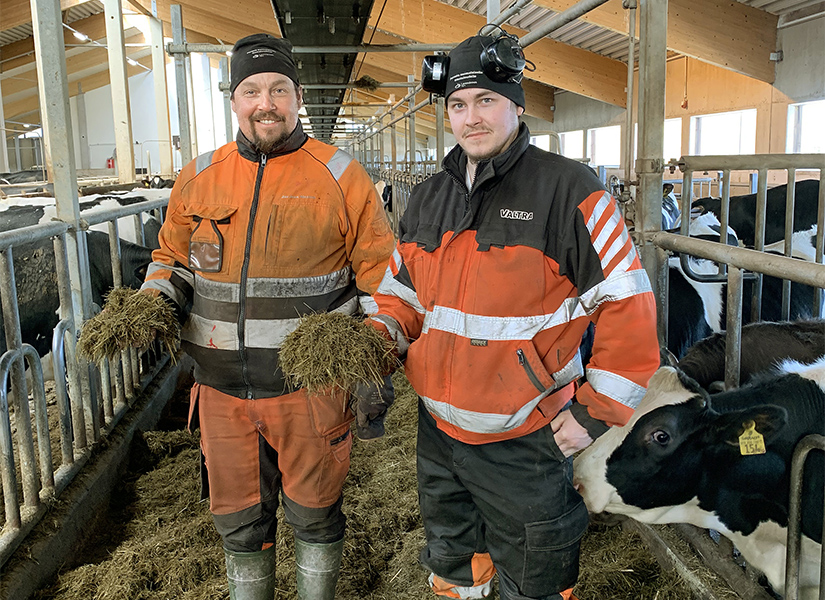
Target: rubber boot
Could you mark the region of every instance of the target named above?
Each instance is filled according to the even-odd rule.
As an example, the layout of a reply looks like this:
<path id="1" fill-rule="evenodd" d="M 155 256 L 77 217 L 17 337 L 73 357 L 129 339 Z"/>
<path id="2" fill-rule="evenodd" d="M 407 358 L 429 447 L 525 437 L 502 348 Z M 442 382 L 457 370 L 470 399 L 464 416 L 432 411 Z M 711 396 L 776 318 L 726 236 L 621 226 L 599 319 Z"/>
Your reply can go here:
<path id="1" fill-rule="evenodd" d="M 297 587 L 299 600 L 333 600 L 335 596 L 335 589 L 339 574 L 343 550 L 344 539 L 330 544 L 319 544 L 305 542 L 296 538 L 295 544 Z"/>
<path id="2" fill-rule="evenodd" d="M 275 588 L 275 545 L 259 552 L 236 552 L 224 548 L 230 600 L 273 600 Z"/>

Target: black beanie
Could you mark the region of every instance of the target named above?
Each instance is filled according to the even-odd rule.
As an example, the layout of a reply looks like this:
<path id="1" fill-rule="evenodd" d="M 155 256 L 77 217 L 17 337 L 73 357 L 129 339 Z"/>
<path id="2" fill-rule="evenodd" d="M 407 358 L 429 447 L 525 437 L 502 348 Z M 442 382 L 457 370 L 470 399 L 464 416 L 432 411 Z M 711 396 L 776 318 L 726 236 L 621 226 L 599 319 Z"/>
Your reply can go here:
<path id="1" fill-rule="evenodd" d="M 524 91 L 520 83 L 512 82 L 495 82 L 483 73 L 481 65 L 481 54 L 483 49 L 494 42 L 495 38 L 488 36 L 473 36 L 458 44 L 449 54 L 448 76 L 445 93 L 446 99 L 455 91 L 466 88 L 482 88 L 496 92 L 506 97 L 522 108 L 526 107 Z"/>
<path id="2" fill-rule="evenodd" d="M 233 92 L 240 83 L 249 76 L 259 73 L 270 72 L 280 73 L 290 78 L 298 86 L 299 82 L 297 68 L 292 56 L 292 44 L 284 38 L 278 38 L 265 33 L 258 33 L 243 38 L 237 41 L 233 47 L 230 66 L 230 91 Z"/>

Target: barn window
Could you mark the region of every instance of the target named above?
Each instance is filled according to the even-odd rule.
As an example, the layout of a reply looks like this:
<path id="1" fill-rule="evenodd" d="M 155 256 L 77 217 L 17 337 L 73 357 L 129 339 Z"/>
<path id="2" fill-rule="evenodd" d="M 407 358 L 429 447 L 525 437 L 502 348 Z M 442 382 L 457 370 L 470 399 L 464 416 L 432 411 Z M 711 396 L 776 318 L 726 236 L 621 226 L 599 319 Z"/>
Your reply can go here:
<path id="1" fill-rule="evenodd" d="M 691 117 L 690 128 L 690 142 L 691 154 L 698 155 L 726 155 L 749 154 L 755 153 L 756 143 L 756 108 L 746 110 L 697 116 Z"/>
<path id="2" fill-rule="evenodd" d="M 561 145 L 561 154 L 566 157 L 574 159 L 579 159 L 584 158 L 584 130 L 577 130 L 560 133 Z"/>
<path id="3" fill-rule="evenodd" d="M 621 126 L 617 125 L 590 129 L 587 132 L 587 156 L 590 160 L 590 165 L 596 165 L 612 167 L 619 167 L 621 163 Z"/>
<path id="4" fill-rule="evenodd" d="M 825 129 L 825 100 L 821 100 L 792 104 L 788 108 L 786 152 L 791 153 L 825 153 L 825 142 L 822 137 L 822 133 Z"/>
<path id="5" fill-rule="evenodd" d="M 537 135 L 535 136 L 531 136 L 530 143 L 545 151 L 550 151 L 550 135 Z"/>
<path id="6" fill-rule="evenodd" d="M 665 119 L 664 124 L 663 157 L 667 160 L 673 158 L 680 158 L 682 154 L 681 144 L 682 140 L 682 118 Z M 638 156 L 638 123 L 634 123 L 634 161 Z"/>

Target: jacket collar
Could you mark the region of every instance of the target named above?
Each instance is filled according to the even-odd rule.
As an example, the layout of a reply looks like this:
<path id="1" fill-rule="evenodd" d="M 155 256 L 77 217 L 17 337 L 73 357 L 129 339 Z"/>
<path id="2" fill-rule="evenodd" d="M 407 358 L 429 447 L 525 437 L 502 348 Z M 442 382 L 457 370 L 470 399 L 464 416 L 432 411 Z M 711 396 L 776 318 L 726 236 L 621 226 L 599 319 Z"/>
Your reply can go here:
<path id="1" fill-rule="evenodd" d="M 267 159 L 293 152 L 299 149 L 307 141 L 308 137 L 303 131 L 300 119 L 295 128 L 289 136 L 281 145 L 271 152 L 267 154 Z M 240 155 L 249 160 L 255 162 L 260 162 L 261 153 L 251 145 L 252 144 L 239 129 L 236 137 L 236 141 Z"/>
<path id="2" fill-rule="evenodd" d="M 502 175 L 514 166 L 530 144 L 530 134 L 526 124 L 522 122 L 519 127 L 518 134 L 509 147 L 502 153 L 488 160 L 480 162 L 477 168 L 475 179 L 476 183 L 496 175 Z M 460 181 L 464 182 L 467 164 L 467 156 L 460 145 L 456 145 L 444 159 L 442 164 L 443 168 L 451 173 Z"/>

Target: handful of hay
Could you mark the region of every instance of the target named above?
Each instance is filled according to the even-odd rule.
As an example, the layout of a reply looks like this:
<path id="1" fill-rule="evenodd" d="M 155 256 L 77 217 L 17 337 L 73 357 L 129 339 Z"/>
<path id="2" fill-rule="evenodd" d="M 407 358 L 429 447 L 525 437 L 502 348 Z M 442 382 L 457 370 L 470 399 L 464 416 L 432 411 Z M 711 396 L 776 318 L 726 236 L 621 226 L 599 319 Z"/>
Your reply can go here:
<path id="1" fill-rule="evenodd" d="M 395 345 L 384 337 L 374 328 L 355 318 L 339 313 L 309 314 L 301 318 L 298 327 L 285 338 L 280 350 L 280 367 L 291 385 L 307 388 L 311 392 L 325 390 L 331 388 L 350 389 L 353 384 L 360 382 L 382 383 L 384 376 L 394 370 L 399 363 L 393 352 Z"/>
<path id="2" fill-rule="evenodd" d="M 90 319 L 83 325 L 77 347 L 79 354 L 89 360 L 98 361 L 104 358 L 112 359 L 120 354 L 122 349 L 130 347 L 142 348 L 148 346 L 154 339 L 158 339 L 174 359 L 180 337 L 180 327 L 172 307 L 162 298 L 148 295 L 126 288 L 115 288 L 107 295 L 102 312 Z"/>

